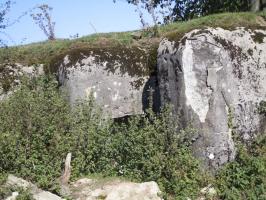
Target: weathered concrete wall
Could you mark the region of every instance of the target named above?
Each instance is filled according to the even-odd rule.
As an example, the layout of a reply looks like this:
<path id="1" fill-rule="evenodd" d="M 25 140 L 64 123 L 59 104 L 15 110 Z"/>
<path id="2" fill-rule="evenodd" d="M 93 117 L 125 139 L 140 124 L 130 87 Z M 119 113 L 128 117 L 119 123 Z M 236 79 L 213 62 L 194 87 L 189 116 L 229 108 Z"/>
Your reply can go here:
<path id="1" fill-rule="evenodd" d="M 261 30 L 254 31 L 242 29 L 242 28 L 232 31 L 225 30 L 220 28 L 214 29 L 210 28 L 205 30 L 196 30 L 189 33 L 183 38 L 180 44 L 166 40 L 162 41 L 158 50 L 158 74 L 160 91 L 162 104 L 170 103 L 174 105 L 175 113 L 180 114 L 183 124 L 192 123 L 193 126 L 201 130 L 199 135 L 195 136 L 194 149 L 195 154 L 204 160 L 206 165 L 215 169 L 227 162 L 233 160 L 236 152 L 232 134 L 232 128 L 243 141 L 248 141 L 255 137 L 256 132 L 261 132 L 266 122 L 264 117 L 259 115 L 257 111 L 259 102 L 266 99 L 266 32 Z"/>
<path id="2" fill-rule="evenodd" d="M 87 98 L 91 95 L 95 98 L 97 103 L 102 107 L 104 112 L 110 114 L 113 119 L 138 114 L 142 114 L 147 106 L 150 91 L 153 91 L 153 99 L 156 109 L 169 103 L 174 105 L 174 113 L 181 116 L 181 122 L 184 126 L 191 124 L 200 131 L 192 138 L 195 155 L 203 159 L 206 166 L 212 169 L 216 169 L 235 158 L 236 150 L 234 136 L 239 138 L 244 142 L 248 142 L 256 137 L 256 134 L 264 132 L 266 128 L 266 118 L 258 113 L 258 107 L 261 101 L 266 100 L 266 31 L 260 30 L 252 30 L 241 28 L 231 31 L 218 28 L 210 28 L 203 30 L 195 30 L 186 34 L 179 43 L 165 39 L 161 41 L 157 52 L 153 53 L 151 49 L 138 46 L 130 47 L 123 46 L 94 48 L 76 48 L 57 58 L 51 67 L 57 74 L 61 89 L 67 92 L 70 103 L 74 104 L 77 100 Z M 26 67 L 18 64 L 0 66 L 0 100 L 8 96 L 20 82 L 20 77 L 26 74 L 32 75 L 34 67 Z M 156 62 L 157 55 L 157 74 L 152 72 Z M 43 73 L 42 67 L 38 67 L 38 75 Z"/>
<path id="3" fill-rule="evenodd" d="M 257 112 L 259 103 L 266 99 L 266 32 L 262 30 L 249 30 L 242 28 L 231 31 L 219 28 L 215 29 L 210 28 L 203 30 L 196 30 L 186 34 L 180 43 L 171 42 L 166 39 L 162 40 L 158 49 L 157 66 L 158 75 L 150 76 L 149 52 L 139 47 L 127 47 L 123 46 L 118 49 L 107 48 L 95 49 L 86 49 L 70 52 L 61 59 L 58 71 L 59 82 L 68 93 L 70 102 L 73 103 L 77 100 L 93 95 L 97 103 L 102 106 L 103 110 L 110 113 L 113 118 L 118 118 L 143 113 L 146 105 L 150 88 L 156 91 L 153 96 L 157 109 L 160 104 L 164 105 L 169 103 L 173 104 L 175 113 L 181 116 L 181 122 L 184 126 L 191 124 L 200 131 L 192 140 L 195 156 L 202 158 L 206 166 L 215 169 L 228 162 L 235 159 L 236 149 L 233 137 L 233 132 L 241 139 L 248 142 L 256 137 L 256 133 L 264 131 L 266 122 L 264 117 Z"/>
<path id="4" fill-rule="evenodd" d="M 111 48 L 93 49 L 89 49 L 72 52 L 65 56 L 59 67 L 58 75 L 60 84 L 62 85 L 62 88 L 66 90 L 69 96 L 69 99 L 72 104 L 79 99 L 83 99 L 92 95 L 103 110 L 111 114 L 112 118 L 117 118 L 137 114 L 142 114 L 144 109 L 145 103 L 147 97 L 146 93 L 149 88 L 148 84 L 153 85 L 155 84 L 150 77 L 149 60 L 149 56 L 147 51 L 138 47 L 132 48 L 121 46 L 120 49 Z"/>

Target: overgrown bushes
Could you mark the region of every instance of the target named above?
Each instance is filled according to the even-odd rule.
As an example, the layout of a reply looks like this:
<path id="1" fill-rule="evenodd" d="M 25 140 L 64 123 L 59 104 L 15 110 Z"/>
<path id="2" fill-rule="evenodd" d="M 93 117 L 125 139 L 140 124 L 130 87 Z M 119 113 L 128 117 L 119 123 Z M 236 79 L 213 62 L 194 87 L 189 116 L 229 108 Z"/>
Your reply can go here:
<path id="1" fill-rule="evenodd" d="M 93 122 L 88 123 L 88 119 L 91 119 L 90 114 L 87 116 L 89 108 L 83 104 L 79 111 L 80 115 L 74 115 L 79 119 L 86 119 L 79 121 L 79 125 L 75 128 L 76 134 L 79 138 L 83 138 L 77 155 L 73 162 L 78 173 L 82 172 L 83 174 L 100 173 L 109 176 L 122 176 L 127 177 L 136 181 L 155 181 L 160 184 L 161 188 L 169 194 L 181 197 L 195 196 L 202 185 L 202 177 L 199 166 L 199 162 L 192 156 L 189 147 L 189 135 L 194 133 L 192 129 L 181 130 L 176 134 L 178 128 L 177 124 L 177 120 L 171 117 L 169 109 L 164 110 L 160 115 L 155 115 L 150 109 L 146 116 L 137 116 L 130 118 L 127 122 L 116 124 L 107 120 L 103 122 L 95 115 L 92 119 L 99 121 L 93 125 Z M 97 124 L 102 124 L 101 127 L 97 127 Z M 86 129 L 80 131 L 81 127 Z M 91 110 L 89 113 L 93 113 Z"/>
<path id="2" fill-rule="evenodd" d="M 130 118 L 127 122 L 115 123 L 103 115 L 101 111 L 95 104 L 92 98 L 87 101 L 78 103 L 71 109 L 64 97 L 60 92 L 54 79 L 47 77 L 40 78 L 25 79 L 21 87 L 8 99 L 0 103 L 0 152 L 2 156 L 0 167 L 2 171 L 12 173 L 36 183 L 44 189 L 56 189 L 55 185 L 62 172 L 62 164 L 67 153 L 72 152 L 73 156 L 72 167 L 72 178 L 77 178 L 84 175 L 98 173 L 108 176 L 123 176 L 138 181 L 157 181 L 165 192 L 183 197 L 188 196 L 195 196 L 201 185 L 201 175 L 198 162 L 190 154 L 188 134 L 193 134 L 193 130 L 179 130 L 179 134 L 175 134 L 178 129 L 177 120 L 170 116 L 170 111 L 166 109 L 159 115 L 155 115 L 150 109 L 146 116 L 137 116 Z"/>
<path id="3" fill-rule="evenodd" d="M 0 153 L 1 157 L 0 170 L 7 171 L 11 173 L 17 174 L 32 181 L 37 181 L 41 187 L 47 188 L 52 186 L 55 179 L 61 175 L 61 165 L 69 147 L 68 141 L 70 138 L 69 127 L 70 129 L 70 120 L 69 116 L 70 112 L 69 106 L 57 90 L 57 83 L 50 78 L 44 77 L 40 79 L 35 78 L 31 80 L 25 79 L 19 89 L 7 100 L 0 103 Z"/>
<path id="4" fill-rule="evenodd" d="M 166 108 L 159 114 L 155 114 L 149 109 L 144 116 L 134 116 L 125 121 L 117 123 L 107 118 L 95 104 L 94 100 L 91 98 L 83 102 L 77 102 L 76 106 L 70 107 L 64 95 L 58 90 L 57 82 L 52 77 L 42 77 L 38 78 L 25 79 L 20 87 L 7 100 L 0 102 L 0 183 L 4 173 L 12 173 L 35 183 L 44 188 L 57 192 L 57 181 L 61 174 L 65 156 L 69 151 L 73 154 L 72 167 L 72 180 L 90 174 L 100 174 L 104 176 L 120 176 L 136 181 L 156 181 L 164 192 L 166 199 L 177 199 L 196 198 L 201 188 L 211 184 L 219 190 L 219 199 L 265 199 L 266 183 L 265 171 L 266 161 L 265 137 L 253 144 L 250 152 L 244 148 L 239 148 L 239 154 L 236 161 L 225 166 L 216 176 L 216 181 L 208 179 L 200 169 L 199 163 L 192 155 L 189 147 L 191 135 L 196 131 L 190 128 L 180 129 L 178 125 L 178 119 L 171 115 L 170 108 Z"/>
<path id="5" fill-rule="evenodd" d="M 240 199 L 261 200 L 266 199 L 266 139 L 265 135 L 261 135 L 250 147 L 239 146 L 238 155 L 235 161 L 226 165 L 217 175 L 216 178 L 217 178 L 216 183 L 220 193 L 220 197 L 223 199 L 237 200 Z"/>

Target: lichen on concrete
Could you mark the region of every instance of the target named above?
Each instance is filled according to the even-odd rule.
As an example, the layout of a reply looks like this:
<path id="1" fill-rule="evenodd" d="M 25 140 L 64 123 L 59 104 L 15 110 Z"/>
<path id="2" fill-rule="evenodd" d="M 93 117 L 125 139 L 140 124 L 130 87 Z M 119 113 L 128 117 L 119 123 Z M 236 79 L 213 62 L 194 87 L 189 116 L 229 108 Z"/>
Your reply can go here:
<path id="1" fill-rule="evenodd" d="M 266 36 L 265 32 L 262 32 L 258 30 L 256 32 L 255 30 L 252 36 L 251 36 L 254 41 L 255 42 L 260 44 L 266 41 L 266 39 L 265 41 Z"/>
<path id="2" fill-rule="evenodd" d="M 263 127 L 266 121 L 257 111 L 259 102 L 266 98 L 266 42 L 259 43 L 252 38 L 259 33 L 266 34 L 265 30 L 252 30 L 243 28 L 239 28 L 234 30 L 227 30 L 220 28 L 208 28 L 204 30 L 195 30 L 185 35 L 183 39 L 179 43 L 162 40 L 158 52 L 158 72 L 161 100 L 164 104 L 169 103 L 173 104 L 175 110 L 182 110 L 181 118 L 186 124 L 191 123 L 196 128 L 201 130 L 199 135 L 194 141 L 193 145 L 195 155 L 203 159 L 205 165 L 211 169 L 216 169 L 229 161 L 234 159 L 236 150 L 232 135 L 232 127 L 228 127 L 228 121 L 232 120 L 233 128 L 238 137 L 247 142 L 255 137 L 259 131 L 263 131 Z M 233 119 L 229 119 L 228 109 L 233 109 L 232 118 Z"/>
<path id="3" fill-rule="evenodd" d="M 143 104 L 143 95 L 146 82 L 148 81 L 151 70 L 150 64 L 151 64 L 150 58 L 151 54 L 149 49 L 145 49 L 137 46 L 133 47 L 120 46 L 116 48 L 110 47 L 96 48 L 76 49 L 69 52 L 55 62 L 56 66 L 53 67 L 58 70 L 57 71 L 58 78 L 62 88 L 66 90 L 69 95 L 69 101 L 73 104 L 79 99 L 84 99 L 92 94 L 98 104 L 103 106 L 103 110 L 109 112 L 113 118 L 121 117 L 134 114 L 142 114 L 144 109 Z"/>
<path id="4" fill-rule="evenodd" d="M 66 54 L 69 60 L 68 66 L 73 66 L 83 58 L 85 57 L 94 56 L 95 62 L 98 63 L 105 63 L 105 71 L 114 73 L 119 66 L 119 70 L 122 75 L 126 73 L 132 76 L 141 76 L 148 75 L 150 71 L 150 64 L 149 59 L 151 55 L 149 49 L 142 48 L 138 46 L 127 47 L 120 45 L 122 46 L 112 47 L 90 48 L 91 47 L 78 48 L 64 52 L 64 54 L 55 57 L 51 62 L 48 70 L 52 72 L 56 72 Z M 121 64 L 118 66 L 117 64 Z"/>

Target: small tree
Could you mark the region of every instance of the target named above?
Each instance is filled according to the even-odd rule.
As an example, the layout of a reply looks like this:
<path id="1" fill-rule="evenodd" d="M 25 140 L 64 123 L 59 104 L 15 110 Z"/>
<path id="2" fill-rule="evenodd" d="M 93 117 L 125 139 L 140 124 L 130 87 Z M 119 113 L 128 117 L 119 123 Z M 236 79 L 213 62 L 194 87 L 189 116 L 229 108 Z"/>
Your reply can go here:
<path id="1" fill-rule="evenodd" d="M 130 3 L 136 6 L 146 9 L 147 11 L 150 15 L 155 26 L 156 25 L 161 23 L 160 20 L 163 20 L 163 22 L 161 22 L 166 24 L 174 21 L 174 19 L 172 16 L 173 10 L 175 3 L 173 0 L 166 0 L 162 1 L 154 0 L 128 0 L 128 3 Z M 138 9 L 137 9 L 138 11 L 140 10 Z"/>
<path id="2" fill-rule="evenodd" d="M 251 0 L 251 11 L 256 12 L 264 10 L 266 7 L 266 0 Z"/>
<path id="3" fill-rule="evenodd" d="M 9 0 L 1 4 L 0 5 L 0 32 L 2 35 L 6 35 L 7 34 L 3 31 L 8 25 L 8 24 L 6 20 L 6 16 L 10 9 L 11 5 L 11 0 Z M 4 46 L 4 42 L 2 38 L 0 38 L 0 46 Z"/>
<path id="4" fill-rule="evenodd" d="M 37 6 L 37 9 L 40 11 L 36 13 L 32 13 L 31 16 L 35 22 L 40 28 L 42 30 L 49 40 L 55 40 L 55 32 L 54 27 L 55 29 L 55 22 L 52 21 L 52 17 L 51 12 L 53 8 L 49 6 L 47 4 L 43 4 L 39 6 Z"/>
<path id="5" fill-rule="evenodd" d="M 7 23 L 5 23 L 5 17 L 9 10 L 11 5 L 11 1 L 9 1 L 11 0 L 7 1 L 4 3 L 0 5 L 0 29 L 5 29 L 7 25 Z"/>
<path id="6" fill-rule="evenodd" d="M 258 9 L 261 9 L 264 0 L 125 0 L 129 3 L 134 5 L 138 4 L 142 4 L 146 10 L 150 13 L 152 17 L 154 10 L 155 10 L 162 14 L 163 20 L 164 18 L 164 23 L 168 23 L 174 21 L 183 21 L 198 17 L 203 16 L 209 15 L 215 13 L 228 12 L 232 12 L 249 11 L 251 2 L 254 2 L 254 5 L 259 3 Z"/>
<path id="7" fill-rule="evenodd" d="M 157 36 L 158 34 L 158 25 L 165 23 L 165 24 L 173 22 L 173 18 L 171 16 L 172 11 L 173 7 L 172 0 L 164 0 L 159 6 L 158 1 L 159 0 L 127 0 L 128 3 L 133 4 L 136 8 L 136 12 L 138 12 L 142 26 L 143 29 L 147 32 L 153 34 L 149 36 Z M 144 11 L 145 9 L 150 16 L 153 24 L 151 25 L 147 22 L 144 16 L 143 10 Z M 115 4 L 116 1 L 117 0 L 113 0 Z"/>
<path id="8" fill-rule="evenodd" d="M 25 16 L 29 13 L 36 8 L 31 8 L 22 13 L 16 18 L 11 20 L 7 18 L 7 14 L 8 14 L 12 5 L 16 3 L 16 2 L 11 0 L 7 0 L 2 3 L 0 3 L 0 34 L 6 38 L 14 44 L 15 44 L 10 35 L 8 35 L 5 31 L 6 29 L 19 22 Z M 0 47 L 7 47 L 7 41 L 5 41 L 1 36 L 0 38 Z"/>

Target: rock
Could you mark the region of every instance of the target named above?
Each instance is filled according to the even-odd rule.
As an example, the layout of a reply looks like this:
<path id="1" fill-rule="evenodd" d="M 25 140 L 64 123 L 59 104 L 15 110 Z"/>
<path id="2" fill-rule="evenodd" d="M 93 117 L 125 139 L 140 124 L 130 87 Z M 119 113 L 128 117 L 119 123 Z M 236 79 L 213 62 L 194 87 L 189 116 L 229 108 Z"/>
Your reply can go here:
<path id="1" fill-rule="evenodd" d="M 200 191 L 200 195 L 197 199 L 196 197 L 196 200 L 203 200 L 212 199 L 216 199 L 215 197 L 217 196 L 217 192 L 213 186 L 212 185 L 208 185 L 208 186 L 201 189 Z"/>
<path id="2" fill-rule="evenodd" d="M 142 38 L 142 33 L 138 31 L 139 32 L 135 32 L 131 33 L 131 37 L 136 40 L 138 40 Z"/>
<path id="3" fill-rule="evenodd" d="M 33 198 L 36 200 L 62 200 L 62 198 L 56 195 L 46 191 L 41 191 L 37 193 L 35 193 L 33 194 Z"/>
<path id="4" fill-rule="evenodd" d="M 16 200 L 16 199 L 19 194 L 18 192 L 12 192 L 12 195 L 9 197 L 5 199 L 7 200 Z"/>
<path id="5" fill-rule="evenodd" d="M 0 101 L 6 98 L 12 94 L 16 87 L 20 85 L 20 81 L 23 76 L 33 77 L 34 76 L 39 76 L 44 74 L 43 64 L 40 64 L 36 66 L 25 66 L 21 64 L 17 63 L 9 64 L 11 63 L 3 63 L 1 64 L 0 65 Z"/>
<path id="6" fill-rule="evenodd" d="M 79 188 L 81 186 L 88 186 L 93 184 L 94 182 L 95 184 L 95 180 L 86 178 L 81 178 L 83 179 L 80 179 L 73 183 L 72 184 L 74 188 Z"/>
<path id="7" fill-rule="evenodd" d="M 148 54 L 145 50 L 138 47 L 130 48 L 122 46 L 115 48 L 90 49 L 70 51 L 61 61 L 59 58 L 59 63 L 55 64 L 58 68 L 58 78 L 63 90 L 68 94 L 70 103 L 73 104 L 80 99 L 85 99 L 92 95 L 105 112 L 110 114 L 112 118 L 116 118 L 143 113 L 143 105 L 145 93 L 148 88 L 145 83 L 149 80 Z"/>
<path id="8" fill-rule="evenodd" d="M 29 182 L 23 179 L 17 177 L 13 175 L 8 175 L 7 182 L 5 183 L 9 186 L 14 186 L 22 188 L 25 190 L 28 189 L 37 190 L 37 187 L 33 184 L 32 184 Z"/>
<path id="9" fill-rule="evenodd" d="M 212 185 L 208 185 L 208 186 L 201 189 L 200 193 L 204 195 L 211 196 L 213 197 L 214 196 L 218 193 L 216 191 L 213 186 L 212 188 Z"/>
<path id="10" fill-rule="evenodd" d="M 102 198 L 106 200 L 163 200 L 160 197 L 161 192 L 157 184 L 154 182 L 138 183 L 126 182 L 118 180 L 113 180 L 109 181 L 88 179 L 87 178 L 76 181 L 78 182 L 73 183 L 72 188 L 73 193 L 72 196 L 73 199 L 86 200 L 96 200 Z"/>
<path id="11" fill-rule="evenodd" d="M 217 194 L 216 190 L 212 187 L 208 189 L 210 190 L 207 192 L 207 195 L 212 196 L 218 195 Z"/>
<path id="12" fill-rule="evenodd" d="M 6 182 L 7 186 L 16 187 L 20 187 L 26 190 L 28 189 L 33 196 L 34 199 L 37 200 L 62 200 L 62 198 L 56 195 L 46 191 L 44 191 L 38 188 L 33 184 L 22 179 L 14 176 L 13 175 L 9 175 Z"/>
<path id="13" fill-rule="evenodd" d="M 198 135 L 195 135 L 193 147 L 195 155 L 203 160 L 206 167 L 212 169 L 216 169 L 228 162 L 234 160 L 236 151 L 234 142 L 232 136 L 232 129 L 243 140 L 247 142 L 256 137 L 256 133 L 265 131 L 265 118 L 257 112 L 259 103 L 266 98 L 266 31 L 258 30 L 252 30 L 241 28 L 231 31 L 220 28 L 215 29 L 209 28 L 204 30 L 195 30 L 186 34 L 180 43 L 172 42 L 165 39 L 160 43 L 157 60 L 158 68 L 158 75 L 160 96 L 162 105 L 173 104 L 175 113 L 180 115 L 182 124 L 185 125 L 192 123 L 194 127 L 200 130 Z"/>

